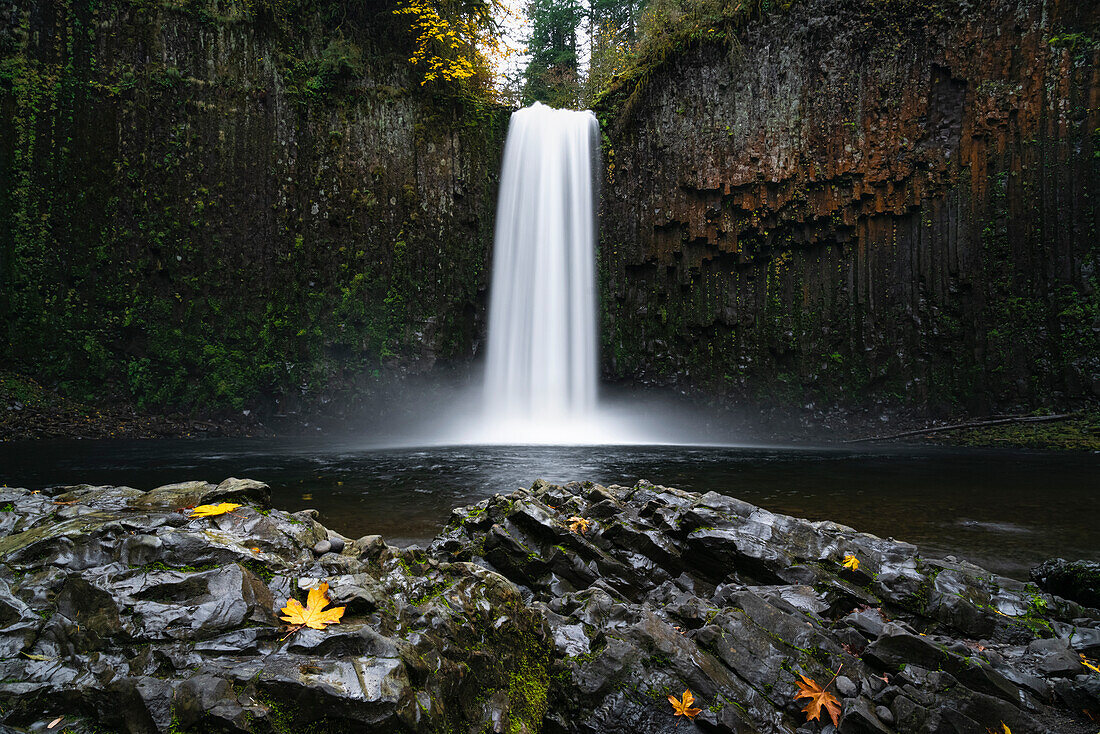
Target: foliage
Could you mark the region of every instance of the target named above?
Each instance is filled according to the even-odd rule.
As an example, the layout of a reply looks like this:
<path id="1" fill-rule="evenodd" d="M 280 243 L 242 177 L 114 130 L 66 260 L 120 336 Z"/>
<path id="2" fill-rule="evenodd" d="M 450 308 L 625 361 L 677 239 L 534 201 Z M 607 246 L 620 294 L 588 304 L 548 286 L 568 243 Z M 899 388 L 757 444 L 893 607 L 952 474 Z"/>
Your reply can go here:
<path id="1" fill-rule="evenodd" d="M 497 18 L 507 16 L 510 12 L 503 0 L 403 0 L 394 13 L 407 19 L 415 36 L 415 49 L 409 62 L 423 73 L 420 85 L 471 85 L 486 90 L 492 82 L 493 62 L 510 56 L 514 50 L 505 42 L 500 24 Z"/>
<path id="2" fill-rule="evenodd" d="M 700 708 L 693 708 L 694 697 L 690 690 L 685 690 L 681 700 L 672 695 L 668 695 L 668 701 L 672 704 L 675 716 L 683 716 L 691 720 L 702 711 Z"/>
<path id="3" fill-rule="evenodd" d="M 530 0 L 527 7 L 527 15 L 531 30 L 527 40 L 530 61 L 524 73 L 525 81 L 523 96 L 525 104 L 541 101 L 557 108 L 574 108 L 579 104 L 580 89 L 578 71 L 577 31 L 583 17 L 583 8 L 578 0 Z"/>
<path id="4" fill-rule="evenodd" d="M 611 82 L 628 68 L 633 59 L 633 34 L 632 29 L 628 32 L 608 21 L 598 22 L 591 30 L 590 41 L 589 69 L 584 84 L 584 94 L 586 102 L 591 103 Z"/>
<path id="5" fill-rule="evenodd" d="M 258 5 L 255 17 L 242 14 L 237 0 L 218 5 L 203 0 L 159 10 L 149 22 L 129 23 L 116 2 L 62 0 L 32 34 L 30 14 L 16 15 L 13 33 L 0 32 L 0 128 L 0 357 L 9 368 L 33 376 L 48 390 L 78 403 L 133 405 L 145 411 L 218 412 L 291 405 L 311 408 L 322 391 L 335 386 L 369 396 L 397 360 L 422 354 L 425 323 L 434 354 L 445 361 L 468 353 L 473 337 L 470 306 L 484 280 L 492 172 L 507 116 L 481 96 L 453 97 L 376 83 L 381 80 L 401 82 L 409 50 L 397 15 L 345 1 L 295 7 L 287 26 Z M 209 76 L 201 44 L 190 44 L 169 67 L 158 57 L 136 65 L 131 56 L 163 35 L 212 33 L 252 52 L 220 62 Z M 427 150 L 445 148 L 461 170 L 442 179 L 469 194 L 443 216 L 409 180 L 433 186 L 441 175 L 414 171 Z M 275 103 L 279 89 L 292 104 Z"/>
<path id="6" fill-rule="evenodd" d="M 846 568 L 853 570 L 858 570 L 860 565 L 860 561 L 853 555 L 848 554 L 844 556 L 842 565 Z"/>
<path id="7" fill-rule="evenodd" d="M 327 625 L 340 623 L 346 607 L 336 607 L 329 609 L 324 608 L 330 604 L 327 594 L 329 588 L 327 583 L 322 583 L 317 587 L 312 588 L 309 592 L 305 608 L 297 599 L 289 598 L 286 605 L 281 611 L 285 613 L 281 618 L 292 626 L 292 632 L 305 627 L 319 630 L 323 630 Z"/>
<path id="8" fill-rule="evenodd" d="M 629 115 L 640 99 L 642 91 L 654 70 L 661 67 L 677 52 L 695 44 L 710 43 L 735 43 L 735 34 L 752 19 L 769 10 L 787 10 L 794 0 L 787 0 L 774 4 L 769 0 L 650 0 L 638 9 L 636 19 L 636 41 L 618 74 L 611 77 L 611 83 L 593 97 L 593 107 L 598 109 L 621 106 L 620 114 Z"/>
<path id="9" fill-rule="evenodd" d="M 802 711 L 806 713 L 806 720 L 820 719 L 821 711 L 823 707 L 832 719 L 834 726 L 839 726 L 839 721 L 841 710 L 838 699 L 832 694 L 826 691 L 815 681 L 804 674 L 801 674 L 802 681 L 796 681 L 799 691 L 795 696 L 796 700 L 802 698 L 810 699 Z"/>
<path id="10" fill-rule="evenodd" d="M 213 517 L 228 513 L 242 506 L 239 504 L 224 502 L 225 503 L 200 505 L 192 509 L 190 516 L 193 518 Z"/>
<path id="11" fill-rule="evenodd" d="M 578 533 L 583 535 L 590 527 L 590 521 L 578 516 L 572 516 L 568 518 L 569 528 L 572 532 Z"/>

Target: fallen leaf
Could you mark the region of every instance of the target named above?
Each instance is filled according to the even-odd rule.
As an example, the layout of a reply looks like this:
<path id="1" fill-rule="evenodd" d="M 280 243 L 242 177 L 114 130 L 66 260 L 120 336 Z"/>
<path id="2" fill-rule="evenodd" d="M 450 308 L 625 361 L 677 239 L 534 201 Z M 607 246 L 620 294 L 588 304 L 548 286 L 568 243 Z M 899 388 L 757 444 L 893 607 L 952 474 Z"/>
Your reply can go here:
<path id="1" fill-rule="evenodd" d="M 31 660 L 38 661 L 46 661 L 55 659 L 47 656 L 22 652 L 21 654 L 27 658 Z"/>
<path id="2" fill-rule="evenodd" d="M 844 556 L 843 564 L 842 565 L 847 568 L 853 570 L 858 570 L 860 565 L 860 561 L 853 555 L 849 554 Z"/>
<path id="3" fill-rule="evenodd" d="M 251 550 L 250 551 L 255 554 L 259 554 L 262 550 L 258 547 L 253 547 L 249 549 Z"/>
<path id="4" fill-rule="evenodd" d="M 583 535 L 590 527 L 590 521 L 578 516 L 572 516 L 568 518 L 569 525 L 569 529 L 574 532 L 577 532 Z"/>
<path id="5" fill-rule="evenodd" d="M 698 708 L 690 707 L 694 701 L 694 697 L 690 690 L 685 690 L 681 700 L 672 695 L 668 695 L 668 701 L 672 704 L 675 716 L 684 716 L 691 720 L 702 711 Z"/>
<path id="6" fill-rule="evenodd" d="M 213 517 L 228 513 L 242 506 L 238 504 L 226 502 L 214 505 L 201 505 L 194 507 L 190 515 L 192 518 L 207 517 Z"/>
<path id="7" fill-rule="evenodd" d="M 297 600 L 292 598 L 288 599 L 287 604 L 281 611 L 285 613 L 281 618 L 297 628 L 305 626 L 315 629 L 322 630 L 329 624 L 338 624 L 343 615 L 346 607 L 341 606 L 326 610 L 324 608 L 330 603 L 327 597 L 328 583 L 321 583 L 319 587 L 312 588 L 308 594 L 307 603 L 304 608 Z"/>
<path id="8" fill-rule="evenodd" d="M 1092 663 L 1086 658 L 1084 654 L 1081 654 L 1080 657 L 1082 665 L 1100 674 L 1100 667 Z"/>
<path id="9" fill-rule="evenodd" d="M 56 727 L 62 721 L 64 717 L 62 716 L 55 719 L 48 724 L 47 729 L 52 729 Z"/>
<path id="10" fill-rule="evenodd" d="M 831 718 L 834 726 L 838 726 L 841 710 L 838 699 L 832 694 L 826 691 L 812 679 L 803 674 L 801 674 L 802 681 L 795 681 L 800 691 L 795 695 L 795 699 L 806 698 L 810 699 L 809 703 L 801 710 L 806 713 L 806 720 L 819 719 L 823 705 Z"/>

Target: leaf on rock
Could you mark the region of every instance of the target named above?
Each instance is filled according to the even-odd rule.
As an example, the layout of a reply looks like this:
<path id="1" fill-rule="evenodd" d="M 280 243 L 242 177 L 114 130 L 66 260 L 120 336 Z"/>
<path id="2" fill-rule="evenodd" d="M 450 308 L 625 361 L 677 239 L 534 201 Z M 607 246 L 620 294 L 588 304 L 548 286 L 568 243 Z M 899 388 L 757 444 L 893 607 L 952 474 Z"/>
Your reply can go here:
<path id="1" fill-rule="evenodd" d="M 228 513 L 240 507 L 240 504 L 224 502 L 219 504 L 203 505 L 196 506 L 192 511 L 190 517 L 194 518 L 205 517 L 213 517 Z"/>
<path id="2" fill-rule="evenodd" d="M 669 695 L 668 698 L 673 707 L 675 716 L 684 716 L 691 720 L 702 711 L 700 708 L 693 708 L 694 697 L 690 690 L 685 690 L 682 699 L 677 699 L 674 695 Z"/>
<path id="3" fill-rule="evenodd" d="M 834 726 L 839 726 L 839 721 L 841 710 L 838 699 L 832 694 L 826 691 L 812 679 L 803 674 L 801 674 L 802 681 L 795 681 L 800 691 L 795 695 L 795 699 L 806 698 L 810 699 L 809 703 L 801 710 L 806 713 L 806 720 L 820 719 L 821 709 L 825 708 L 832 720 Z"/>
<path id="4" fill-rule="evenodd" d="M 583 535 L 589 528 L 591 524 L 589 520 L 583 518 L 578 516 L 572 516 L 568 518 L 569 528 L 571 531 L 579 533 Z"/>
<path id="5" fill-rule="evenodd" d="M 321 583 L 319 586 L 310 590 L 305 608 L 296 599 L 288 598 L 287 605 L 281 611 L 286 613 L 280 618 L 297 627 L 307 626 L 314 629 L 323 630 L 327 624 L 339 624 L 346 607 L 337 607 L 325 610 L 329 603 L 327 596 L 328 583 Z"/>
<path id="6" fill-rule="evenodd" d="M 1080 654 L 1080 657 L 1082 665 L 1088 668 L 1097 673 L 1100 673 L 1100 667 L 1092 663 L 1086 658 L 1084 654 Z"/>
<path id="7" fill-rule="evenodd" d="M 842 565 L 847 568 L 853 570 L 858 570 L 860 565 L 860 561 L 853 555 L 849 554 L 844 556 L 843 563 Z"/>

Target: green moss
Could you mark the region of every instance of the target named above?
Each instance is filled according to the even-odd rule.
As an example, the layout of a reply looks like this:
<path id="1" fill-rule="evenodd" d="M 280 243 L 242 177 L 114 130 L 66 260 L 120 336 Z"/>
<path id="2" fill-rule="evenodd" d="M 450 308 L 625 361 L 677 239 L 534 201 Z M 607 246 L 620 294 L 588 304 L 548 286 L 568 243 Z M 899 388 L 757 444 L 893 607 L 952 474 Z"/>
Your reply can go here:
<path id="1" fill-rule="evenodd" d="M 0 112 L 6 133 L 0 143 L 0 315 L 5 327 L 0 357 L 78 401 L 130 401 L 148 410 L 240 410 L 287 394 L 312 396 L 333 385 L 368 395 L 378 387 L 364 376 L 384 377 L 389 361 L 422 354 L 425 323 L 435 351 L 443 359 L 467 355 L 476 337 L 472 305 L 485 285 L 492 189 L 507 113 L 481 97 L 437 98 L 417 88 L 369 87 L 372 78 L 401 79 L 408 57 L 393 29 L 323 3 L 200 1 L 163 5 L 125 0 L 60 0 L 32 34 L 29 13 L 20 13 L 0 52 Z M 167 66 L 154 58 L 135 63 L 128 50 L 159 45 L 164 33 L 197 39 L 213 34 L 256 52 L 227 63 L 210 80 L 204 63 L 185 54 Z M 407 185 L 427 155 L 459 145 L 461 172 L 445 178 L 465 195 L 442 210 L 425 213 L 423 193 Z M 363 130 L 386 135 L 373 176 L 361 170 Z M 275 89 L 283 90 L 293 105 L 274 105 Z M 291 131 L 295 152 L 290 155 L 283 131 Z"/>
<path id="2" fill-rule="evenodd" d="M 936 439 L 941 442 L 969 446 L 988 446 L 1089 451 L 1100 451 L 1100 413 L 1089 412 L 1059 421 L 1035 423 L 1008 424 L 983 428 L 965 429 L 944 434 Z"/>

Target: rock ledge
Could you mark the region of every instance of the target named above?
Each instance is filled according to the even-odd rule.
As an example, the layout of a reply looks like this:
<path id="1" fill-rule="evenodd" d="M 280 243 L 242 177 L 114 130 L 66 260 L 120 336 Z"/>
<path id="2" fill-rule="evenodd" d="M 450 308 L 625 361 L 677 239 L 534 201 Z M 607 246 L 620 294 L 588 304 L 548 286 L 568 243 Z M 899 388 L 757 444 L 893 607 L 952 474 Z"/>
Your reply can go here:
<path id="1" fill-rule="evenodd" d="M 266 485 L 231 478 L 218 485 L 190 481 L 145 492 L 125 487 L 68 487 L 41 494 L 10 488 L 0 489 L 0 730 L 39 731 L 60 715 L 68 731 L 185 732 L 679 732 L 666 697 L 690 687 L 702 709 L 695 726 L 716 732 L 829 732 L 833 724 L 805 721 L 794 683 L 803 674 L 830 686 L 844 707 L 839 732 L 981 732 L 1007 725 L 1013 732 L 1096 733 L 1088 714 L 1100 713 L 1100 676 L 1081 663 L 1100 655 L 1100 612 L 960 561 L 923 559 L 915 546 L 860 533 L 846 526 L 779 515 L 713 492 L 700 495 L 641 482 L 633 487 L 543 483 L 455 510 L 448 525 L 427 550 L 394 548 L 375 535 L 352 541 L 323 528 L 311 510 L 292 514 L 270 508 Z M 287 635 L 276 609 L 323 580 L 347 612 L 341 625 Z M 228 516 L 192 520 L 181 509 L 215 500 L 245 505 Z M 576 516 L 589 521 L 587 530 L 569 528 Z M 859 559 L 858 570 L 842 566 L 845 555 Z"/>

